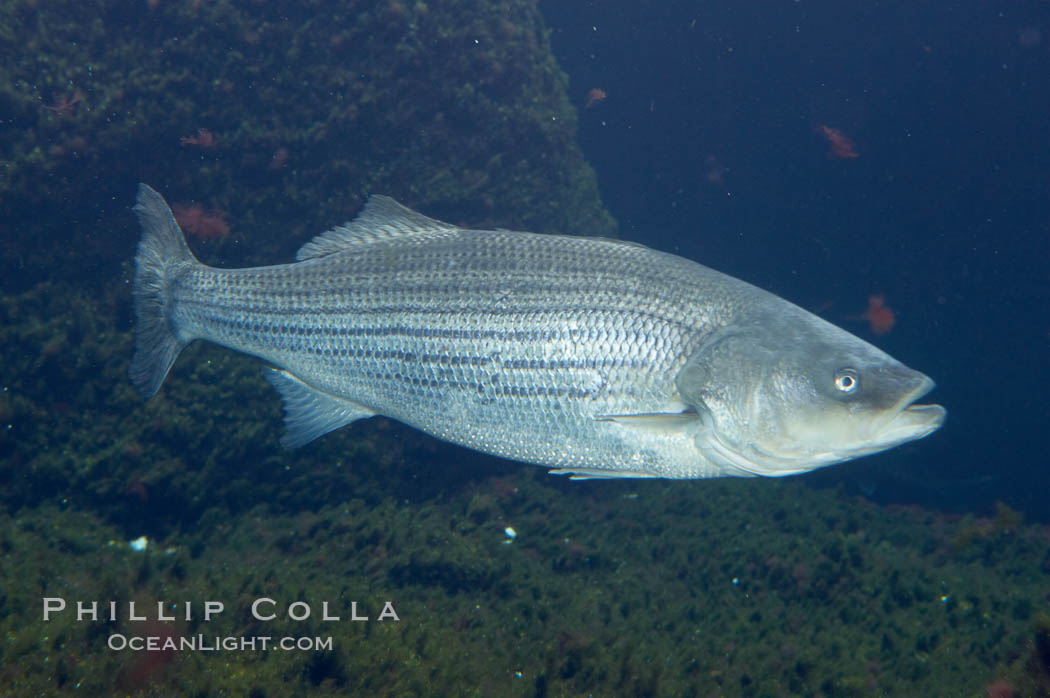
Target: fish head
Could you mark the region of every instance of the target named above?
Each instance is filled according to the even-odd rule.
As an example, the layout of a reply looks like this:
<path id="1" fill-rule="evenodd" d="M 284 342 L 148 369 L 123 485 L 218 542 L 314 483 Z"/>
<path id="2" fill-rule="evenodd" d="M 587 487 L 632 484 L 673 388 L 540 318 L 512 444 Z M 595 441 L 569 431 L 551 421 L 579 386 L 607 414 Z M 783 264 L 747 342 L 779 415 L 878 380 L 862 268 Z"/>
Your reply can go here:
<path id="1" fill-rule="evenodd" d="M 934 382 L 925 375 L 906 366 L 865 341 L 789 303 L 787 309 L 775 315 L 768 314 L 747 326 L 728 326 L 701 343 L 676 377 L 681 398 L 696 411 L 703 424 L 695 440 L 705 459 L 727 475 L 783 476 L 799 473 L 871 454 L 926 436 L 941 426 L 947 411 L 939 405 L 916 404 L 917 400 L 934 388 Z"/>

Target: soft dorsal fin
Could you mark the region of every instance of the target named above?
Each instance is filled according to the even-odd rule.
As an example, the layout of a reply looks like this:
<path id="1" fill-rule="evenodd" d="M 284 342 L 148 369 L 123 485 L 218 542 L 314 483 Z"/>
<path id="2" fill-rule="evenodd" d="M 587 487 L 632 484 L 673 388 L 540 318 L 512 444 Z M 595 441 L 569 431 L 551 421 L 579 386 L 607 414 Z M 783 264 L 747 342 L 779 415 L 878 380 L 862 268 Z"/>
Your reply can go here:
<path id="1" fill-rule="evenodd" d="M 297 253 L 297 261 L 328 255 L 353 245 L 364 244 L 404 236 L 446 236 L 461 230 L 456 226 L 427 217 L 400 204 L 389 196 L 373 195 L 368 200 L 362 211 L 353 221 L 334 228 L 316 237 L 304 245 Z"/>

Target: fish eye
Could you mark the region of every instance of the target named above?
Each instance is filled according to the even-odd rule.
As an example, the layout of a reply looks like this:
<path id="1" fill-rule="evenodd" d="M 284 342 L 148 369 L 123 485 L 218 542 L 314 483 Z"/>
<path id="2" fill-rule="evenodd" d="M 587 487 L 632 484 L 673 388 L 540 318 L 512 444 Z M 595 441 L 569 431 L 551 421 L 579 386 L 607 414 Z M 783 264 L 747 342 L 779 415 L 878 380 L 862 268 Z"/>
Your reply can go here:
<path id="1" fill-rule="evenodd" d="M 854 369 L 846 368 L 838 372 L 834 379 L 835 386 L 840 392 L 848 394 L 856 391 L 859 386 L 859 377 Z"/>

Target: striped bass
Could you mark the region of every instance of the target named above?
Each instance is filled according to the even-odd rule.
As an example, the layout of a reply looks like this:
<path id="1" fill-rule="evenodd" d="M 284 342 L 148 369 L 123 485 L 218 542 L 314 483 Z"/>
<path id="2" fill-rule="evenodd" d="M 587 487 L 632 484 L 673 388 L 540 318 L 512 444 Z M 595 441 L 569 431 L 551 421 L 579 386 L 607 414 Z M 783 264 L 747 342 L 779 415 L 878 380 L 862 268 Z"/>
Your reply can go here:
<path id="1" fill-rule="evenodd" d="M 266 375 L 283 397 L 286 416 L 283 445 L 292 449 L 359 419 L 383 414 L 444 440 L 506 458 L 552 467 L 552 472 L 580 478 L 623 477 L 696 478 L 796 474 L 879 451 L 931 434 L 947 415 L 941 406 L 914 404 L 935 384 L 865 341 L 772 294 L 681 257 L 622 241 L 499 230 L 473 230 L 430 219 L 383 196 L 373 196 L 357 218 L 304 244 L 293 264 L 222 270 L 198 262 L 161 194 L 142 184 L 135 208 L 143 230 L 136 258 L 133 293 L 137 347 L 129 369 L 132 382 L 147 398 L 156 393 L 183 346 L 199 338 L 258 357 L 272 366 Z"/>

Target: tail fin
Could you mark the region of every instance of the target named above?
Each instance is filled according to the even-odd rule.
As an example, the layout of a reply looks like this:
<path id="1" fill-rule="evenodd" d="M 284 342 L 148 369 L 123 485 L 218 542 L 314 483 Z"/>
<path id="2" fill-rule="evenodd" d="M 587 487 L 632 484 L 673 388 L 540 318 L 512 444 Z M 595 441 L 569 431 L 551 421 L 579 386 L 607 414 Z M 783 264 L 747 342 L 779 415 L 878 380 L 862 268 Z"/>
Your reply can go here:
<path id="1" fill-rule="evenodd" d="M 137 389 L 147 398 L 155 394 L 164 380 L 177 356 L 186 343 L 177 336 L 172 320 L 172 304 L 171 283 L 187 266 L 199 264 L 187 245 L 183 234 L 170 209 L 161 195 L 146 184 L 140 184 L 134 209 L 143 231 L 135 259 L 136 268 L 132 291 L 136 326 L 135 330 L 136 348 L 129 369 L 130 378 Z"/>

